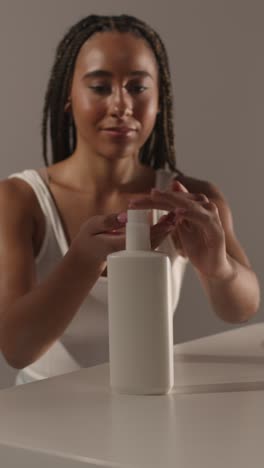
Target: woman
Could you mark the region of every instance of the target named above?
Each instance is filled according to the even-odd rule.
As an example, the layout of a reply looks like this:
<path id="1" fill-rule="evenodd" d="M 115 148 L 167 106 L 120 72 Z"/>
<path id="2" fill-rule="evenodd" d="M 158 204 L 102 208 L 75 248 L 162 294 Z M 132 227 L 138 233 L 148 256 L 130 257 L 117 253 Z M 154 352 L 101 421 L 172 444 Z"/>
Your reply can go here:
<path id="1" fill-rule="evenodd" d="M 47 90 L 43 118 L 43 153 L 46 167 L 14 174 L 0 183 L 0 256 L 1 260 L 0 291 L 0 343 L 3 354 L 10 365 L 20 370 L 16 383 L 28 382 L 108 361 L 107 284 L 106 258 L 109 253 L 125 248 L 124 230 L 127 209 L 135 207 L 153 209 L 154 217 L 150 218 L 152 248 L 162 250 L 170 256 L 172 264 L 175 311 L 186 262 L 189 260 L 197 272 L 214 310 L 222 319 L 234 324 L 249 320 L 256 312 L 259 302 L 259 285 L 248 259 L 235 236 L 230 209 L 222 194 L 213 184 L 185 176 L 176 168 L 173 132 L 171 86 L 167 55 L 163 44 L 157 33 L 143 22 L 133 17 L 125 15 L 110 17 L 92 15 L 80 21 L 70 29 L 59 45 Z M 47 164 L 48 130 L 51 135 L 52 164 Z"/>

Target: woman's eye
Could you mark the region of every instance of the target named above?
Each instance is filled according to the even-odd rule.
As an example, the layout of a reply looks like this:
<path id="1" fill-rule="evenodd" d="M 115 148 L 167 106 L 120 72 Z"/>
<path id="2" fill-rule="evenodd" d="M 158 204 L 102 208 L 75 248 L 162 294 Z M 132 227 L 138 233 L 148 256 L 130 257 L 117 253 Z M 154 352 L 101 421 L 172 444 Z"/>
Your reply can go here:
<path id="1" fill-rule="evenodd" d="M 94 90 L 97 93 L 102 94 L 106 93 L 111 92 L 111 88 L 109 86 L 105 86 L 99 85 L 97 86 L 90 86 L 90 89 Z M 145 91 L 147 88 L 141 85 L 136 85 L 132 86 L 128 86 L 128 91 L 130 92 L 134 92 L 137 94 L 139 94 Z"/>
<path id="2" fill-rule="evenodd" d="M 96 86 L 90 86 L 91 89 L 100 94 L 102 94 L 108 91 L 109 91 L 109 87 L 103 86 L 99 86 L 100 85 Z"/>
<path id="3" fill-rule="evenodd" d="M 131 87 L 135 92 L 141 94 L 139 93 L 145 92 L 143 91 L 147 89 L 147 88 L 143 86 L 139 85 L 135 85 Z"/>

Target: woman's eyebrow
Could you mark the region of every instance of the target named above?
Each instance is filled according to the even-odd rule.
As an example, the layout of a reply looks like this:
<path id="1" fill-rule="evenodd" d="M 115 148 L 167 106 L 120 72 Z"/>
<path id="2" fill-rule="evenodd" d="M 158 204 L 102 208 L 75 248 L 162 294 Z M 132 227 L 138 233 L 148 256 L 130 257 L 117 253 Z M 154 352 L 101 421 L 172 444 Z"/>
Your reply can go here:
<path id="1" fill-rule="evenodd" d="M 113 77 L 113 73 L 109 72 L 111 71 L 103 70 L 98 70 L 100 69 L 85 73 L 83 77 L 81 78 L 84 80 L 87 78 L 92 78 L 109 77 Z M 129 74 L 129 76 L 133 76 L 150 77 L 153 81 L 153 78 L 150 73 L 144 70 L 134 70 L 136 71 L 131 71 Z"/>

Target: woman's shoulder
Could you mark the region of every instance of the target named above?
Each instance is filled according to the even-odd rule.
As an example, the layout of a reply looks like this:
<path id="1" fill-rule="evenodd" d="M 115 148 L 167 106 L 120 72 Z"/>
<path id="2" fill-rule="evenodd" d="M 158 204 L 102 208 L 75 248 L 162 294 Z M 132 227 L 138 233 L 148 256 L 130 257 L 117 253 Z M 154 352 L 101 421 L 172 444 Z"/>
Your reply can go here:
<path id="1" fill-rule="evenodd" d="M 30 185 L 24 180 L 17 177 L 12 177 L 0 180 L 0 207 L 1 219 L 9 217 L 14 221 L 20 222 L 26 221 L 33 222 L 39 218 L 39 209 L 36 197 Z"/>
<path id="2" fill-rule="evenodd" d="M 34 200 L 34 194 L 29 184 L 24 180 L 20 178 L 16 177 L 9 177 L 11 178 L 2 179 L 0 182 L 0 202 L 4 202 L 7 201 L 11 204 L 16 206 L 19 208 L 29 209 L 32 208 Z"/>
<path id="3" fill-rule="evenodd" d="M 35 254 L 38 250 L 41 241 L 45 227 L 45 220 L 34 192 L 29 184 L 24 180 L 17 177 L 11 177 L 0 181 L 0 222 L 6 224 L 4 225 L 9 226 L 10 232 L 17 231 L 21 233 L 26 232 L 30 233 L 32 240 L 34 251 Z"/>

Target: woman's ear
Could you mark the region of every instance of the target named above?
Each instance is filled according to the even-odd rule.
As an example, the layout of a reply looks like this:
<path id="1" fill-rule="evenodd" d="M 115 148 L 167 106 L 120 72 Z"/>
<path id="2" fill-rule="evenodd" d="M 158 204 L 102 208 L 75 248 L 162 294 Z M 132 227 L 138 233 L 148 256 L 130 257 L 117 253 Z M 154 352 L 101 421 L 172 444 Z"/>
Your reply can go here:
<path id="1" fill-rule="evenodd" d="M 69 112 L 71 109 L 71 101 L 70 97 L 69 97 L 64 107 L 64 112 Z"/>

